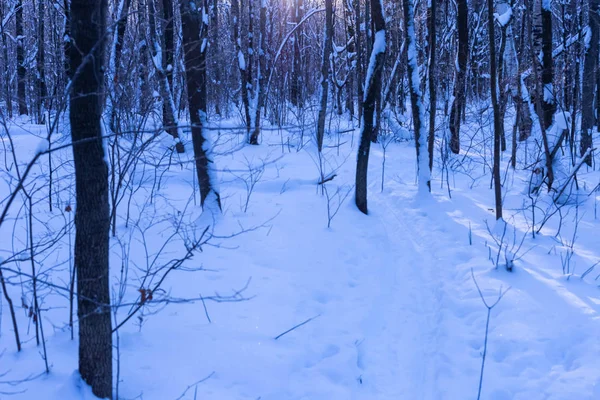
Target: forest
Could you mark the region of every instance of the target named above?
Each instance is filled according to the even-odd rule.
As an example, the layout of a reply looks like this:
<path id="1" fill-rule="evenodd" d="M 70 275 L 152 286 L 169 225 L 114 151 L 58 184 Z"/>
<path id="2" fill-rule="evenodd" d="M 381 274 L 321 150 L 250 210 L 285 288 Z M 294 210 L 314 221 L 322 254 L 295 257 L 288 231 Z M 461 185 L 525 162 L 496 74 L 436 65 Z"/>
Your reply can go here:
<path id="1" fill-rule="evenodd" d="M 0 0 L 0 353 L 0 399 L 246 399 L 250 400 L 315 399 L 486 399 L 600 400 L 600 222 L 596 211 L 600 196 L 600 0 Z"/>

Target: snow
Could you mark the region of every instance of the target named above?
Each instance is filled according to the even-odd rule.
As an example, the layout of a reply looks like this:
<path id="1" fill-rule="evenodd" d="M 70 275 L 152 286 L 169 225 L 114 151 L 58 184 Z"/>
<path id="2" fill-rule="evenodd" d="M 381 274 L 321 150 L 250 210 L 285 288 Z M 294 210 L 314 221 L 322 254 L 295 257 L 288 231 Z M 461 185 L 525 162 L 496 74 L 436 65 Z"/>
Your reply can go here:
<path id="1" fill-rule="evenodd" d="M 512 17 L 512 13 L 513 13 L 512 7 L 509 6 L 506 11 L 502 14 L 501 15 L 495 14 L 495 17 L 499 24 L 503 27 L 507 25 L 510 21 Z"/>
<path id="2" fill-rule="evenodd" d="M 581 170 L 578 179 L 582 192 L 579 207 L 563 207 L 563 216 L 551 218 L 534 240 L 531 236 L 531 210 L 523 207 L 529 172 L 502 167 L 507 176 L 504 186 L 505 220 L 495 226 L 489 170 L 483 169 L 485 154 L 479 148 L 461 153 L 462 165 L 471 175 L 451 170 L 452 198 L 443 187 L 439 167 L 434 168 L 433 194 L 426 201 L 417 195 L 414 142 L 390 142 L 386 152 L 386 177 L 383 192 L 376 178 L 369 188 L 370 215 L 359 213 L 349 197 L 327 229 L 327 200 L 314 184 L 318 174 L 310 149 L 298 149 L 299 139 L 292 131 L 263 129 L 261 146 L 239 146 L 238 120 L 208 124 L 224 128 L 209 141 L 225 210 L 216 222 L 194 204 L 194 172 L 191 153 L 162 170 L 160 185 L 155 181 L 153 156 L 158 164 L 172 143 L 152 142 L 135 176 L 131 212 L 137 224 L 126 225 L 127 206 L 119 205 L 117 237 L 111 239 L 112 291 L 119 294 L 121 267 L 128 268 L 128 284 L 123 286 L 125 303 L 136 300 L 149 261 L 166 242 L 168 254 L 158 255 L 157 264 L 181 255 L 184 246 L 209 220 L 214 239 L 165 281 L 163 296 L 180 299 L 227 295 L 248 285 L 238 302 L 172 302 L 145 306 L 142 321 L 133 320 L 118 331 L 119 398 L 170 399 L 238 399 L 242 400 L 321 399 L 335 400 L 460 399 L 476 398 L 487 313 L 471 276 L 471 270 L 487 301 L 494 301 L 500 289 L 511 288 L 492 311 L 481 399 L 502 400 L 597 400 L 600 395 L 600 341 L 600 295 L 595 278 L 599 271 L 582 276 L 600 257 L 600 240 L 594 206 L 600 195 L 590 191 L 600 180 L 598 171 Z M 22 352 L 16 353 L 7 303 L 0 296 L 0 375 L 0 393 L 16 391 L 7 399 L 85 400 L 94 398 L 77 373 L 77 346 L 64 323 L 68 304 L 64 296 L 43 285 L 47 350 L 52 373 L 45 376 L 33 325 L 23 309 L 16 309 L 24 344 Z M 338 154 L 336 132 L 326 135 L 323 157 L 336 178 L 326 184 L 329 191 L 354 184 L 356 131 L 341 134 Z M 62 212 L 72 195 L 64 192 L 53 199 L 61 205 L 50 213 L 43 190 L 48 166 L 39 162 L 39 173 L 29 185 L 36 184 L 35 240 L 44 239 L 47 228 L 62 229 L 72 216 Z M 54 285 L 62 285 L 68 274 L 69 244 L 66 236 L 53 251 L 38 259 L 40 273 Z M 31 124 L 11 122 L 10 128 L 21 165 L 31 159 L 46 128 Z M 26 245 L 27 229 L 18 204 L 10 210 L 15 222 L 0 227 L 0 237 L 15 239 L 0 242 L 0 257 L 6 259 Z M 54 178 L 61 188 L 72 187 L 71 148 L 54 152 Z M 234 177 L 248 165 L 266 167 L 252 194 L 247 213 L 240 208 L 247 194 L 244 182 Z M 481 144 L 492 128 L 466 122 L 464 143 Z M 383 152 L 380 146 L 372 146 L 368 175 L 380 178 Z M 563 275 L 561 261 L 575 236 L 572 271 Z M 504 237 L 498 268 L 489 258 L 499 250 L 495 240 Z M 536 210 L 549 208 L 549 194 L 537 197 Z M 11 180 L 0 179 L 0 199 L 6 198 Z M 18 302 L 22 292 L 18 282 L 8 290 Z M 560 129 L 571 117 L 555 115 L 555 126 Z M 180 217 L 186 229 L 171 237 Z M 2 265 L 28 271 L 29 263 Z M 333 119 L 332 126 L 345 130 L 344 120 Z M 31 305 L 30 283 L 24 282 L 24 292 Z M 122 320 L 128 308 L 119 308 L 115 319 Z M 514 265 L 511 274 L 504 269 L 508 259 Z M 312 320 L 274 340 L 277 336 L 308 320 Z M 130 143 L 124 135 L 120 142 L 125 150 Z M 14 387 L 4 383 L 26 379 Z M 526 163 L 519 147 L 519 165 Z M 519 145 L 534 148 L 533 140 Z M 280 143 L 290 142 L 291 152 Z M 10 173 L 0 166 L 3 177 Z"/>
<path id="3" fill-rule="evenodd" d="M 242 51 L 240 49 L 238 52 L 238 63 L 239 69 L 245 71 L 246 69 L 246 65 L 244 56 Z"/>
<path id="4" fill-rule="evenodd" d="M 370 56 L 369 64 L 367 69 L 366 74 L 365 82 L 371 82 L 372 77 L 375 66 L 376 58 L 377 54 L 385 53 L 386 43 L 385 30 L 381 30 L 376 32 L 371 55 Z M 366 101 L 367 91 L 365 90 L 363 101 Z"/>
<path id="5" fill-rule="evenodd" d="M 49 142 L 48 140 L 44 138 L 39 140 L 35 151 L 36 154 L 41 154 L 47 152 L 49 149 Z"/>

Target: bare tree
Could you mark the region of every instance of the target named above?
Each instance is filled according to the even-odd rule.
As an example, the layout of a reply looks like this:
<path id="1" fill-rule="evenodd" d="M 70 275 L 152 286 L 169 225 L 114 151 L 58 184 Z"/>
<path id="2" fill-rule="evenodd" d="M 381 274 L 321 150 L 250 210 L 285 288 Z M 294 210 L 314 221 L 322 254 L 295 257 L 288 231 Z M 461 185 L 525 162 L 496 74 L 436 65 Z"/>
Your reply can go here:
<path id="1" fill-rule="evenodd" d="M 208 32 L 208 20 L 202 17 L 207 14 L 208 8 L 205 0 L 181 0 L 182 31 L 188 102 L 192 135 L 194 155 L 202 205 L 204 206 L 209 194 L 221 209 L 220 196 L 216 186 L 211 144 L 205 136 L 203 128 L 206 124 L 207 97 L 206 78 L 206 48 L 205 43 Z"/>
<path id="2" fill-rule="evenodd" d="M 325 119 L 327 111 L 329 84 L 330 56 L 331 56 L 333 41 L 333 0 L 325 0 L 326 15 L 325 20 L 325 29 L 323 49 L 323 53 L 321 63 L 321 74 L 320 105 L 317 123 L 317 129 L 316 136 L 318 151 L 321 153 L 324 139 Z"/>
<path id="3" fill-rule="evenodd" d="M 376 30 L 375 37 L 375 41 L 372 51 L 365 81 L 365 95 L 363 103 L 364 110 L 363 119 L 361 125 L 361 135 L 357 159 L 357 165 L 355 187 L 355 201 L 357 206 L 360 211 L 366 214 L 368 213 L 367 204 L 367 182 L 368 164 L 371 140 L 374 129 L 374 124 L 375 102 L 381 91 L 382 72 L 386 48 L 386 28 L 383 7 L 381 0 L 370 0 L 372 12 L 372 22 Z"/>
<path id="4" fill-rule="evenodd" d="M 419 191 L 430 191 L 430 176 L 428 150 L 428 143 L 427 132 L 424 125 L 425 121 L 423 98 L 420 86 L 420 79 L 415 29 L 414 8 L 414 4 L 413 0 L 403 0 L 404 16 L 404 25 L 407 45 L 408 79 L 410 90 L 411 106 L 417 158 L 418 180 Z"/>
<path id="5" fill-rule="evenodd" d="M 598 49 L 600 38 L 600 0 L 588 0 L 589 6 L 589 25 L 591 33 L 589 40 L 585 46 L 582 96 L 584 100 L 582 105 L 580 155 L 583 157 L 588 150 L 592 148 L 592 134 L 594 125 L 596 125 L 596 119 L 594 113 L 594 102 L 590 99 L 594 99 L 594 90 L 597 84 L 598 70 Z M 585 159 L 586 164 L 591 166 L 592 162 L 591 153 Z M 596 102 L 600 101 L 600 98 L 596 98 Z"/>
<path id="6" fill-rule="evenodd" d="M 494 0 L 487 0 L 488 12 L 488 28 L 490 55 L 490 85 L 493 113 L 493 175 L 495 198 L 496 220 L 502 219 L 502 199 L 500 169 L 500 160 L 502 124 L 498 99 L 498 80 L 495 37 Z"/>
<path id="7" fill-rule="evenodd" d="M 19 115 L 28 115 L 28 111 L 26 97 L 26 74 L 27 72 L 25 64 L 25 54 L 23 42 L 24 42 L 23 27 L 23 5 L 22 0 L 17 0 L 16 11 L 16 21 L 17 63 L 17 92 L 19 111 Z"/>
<path id="8" fill-rule="evenodd" d="M 76 182 L 76 211 L 75 218 L 76 234 L 74 254 L 77 277 L 77 296 L 79 327 L 79 371 L 83 380 L 90 385 L 94 394 L 102 398 L 112 398 L 112 338 L 109 281 L 109 231 L 108 168 L 104 158 L 101 123 L 104 70 L 104 41 L 106 33 L 106 0 L 72 0 L 70 12 L 72 45 L 70 49 L 70 68 L 74 72 L 70 97 L 70 119 Z"/>

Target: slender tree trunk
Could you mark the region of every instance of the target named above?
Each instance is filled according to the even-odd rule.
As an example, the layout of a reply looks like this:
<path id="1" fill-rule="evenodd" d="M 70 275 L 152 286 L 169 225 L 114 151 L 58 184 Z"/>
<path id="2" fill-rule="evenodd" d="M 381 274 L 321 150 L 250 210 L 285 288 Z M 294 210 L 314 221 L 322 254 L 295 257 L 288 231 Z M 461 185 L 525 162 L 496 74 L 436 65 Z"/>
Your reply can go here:
<path id="1" fill-rule="evenodd" d="M 166 70 L 163 67 L 162 55 L 159 54 L 161 47 L 158 37 L 156 22 L 156 14 L 154 0 L 149 0 L 148 4 L 149 8 L 149 13 L 148 17 L 149 25 L 149 46 L 148 48 L 152 55 L 151 59 L 158 77 L 160 93 L 163 103 L 163 126 L 165 131 L 175 139 L 175 148 L 178 153 L 182 153 L 185 151 L 184 146 L 179 136 L 179 125 L 176 113 L 173 97 Z"/>
<path id="2" fill-rule="evenodd" d="M 37 87 L 36 118 L 38 124 L 45 124 L 45 101 L 47 96 L 47 92 L 45 72 L 45 26 L 44 22 L 45 14 L 45 2 L 38 0 L 38 22 L 37 27 L 38 35 L 37 39 L 38 43 L 38 47 L 36 56 L 37 70 L 37 75 L 36 79 Z"/>
<path id="3" fill-rule="evenodd" d="M 352 119 L 354 115 L 354 97 L 353 93 L 354 89 L 354 84 L 352 67 L 352 63 L 355 58 L 356 57 L 351 55 L 356 53 L 355 40 L 356 34 L 353 23 L 351 5 L 350 1 L 344 1 L 344 18 L 346 35 L 347 45 L 347 74 L 346 90 L 345 107 L 348 111 L 350 115 L 350 119 Z"/>
<path id="4" fill-rule="evenodd" d="M 16 11 L 16 31 L 17 41 L 16 39 L 17 47 L 17 92 L 19 111 L 19 115 L 28 115 L 28 111 L 26 97 L 26 78 L 25 55 L 23 43 L 24 39 L 23 34 L 23 5 L 22 0 L 17 0 Z"/>
<path id="5" fill-rule="evenodd" d="M 494 123 L 493 173 L 494 188 L 495 194 L 496 221 L 502 218 L 502 196 L 501 187 L 500 164 L 501 140 L 502 129 L 501 124 L 502 124 L 498 100 L 498 76 L 496 62 L 495 25 L 494 27 L 494 0 L 488 0 L 488 28 L 490 55 L 490 84 Z"/>
<path id="6" fill-rule="evenodd" d="M 259 44 L 258 67 L 256 80 L 257 84 L 257 88 L 255 90 L 255 98 L 254 102 L 255 106 L 255 114 L 253 131 L 248 144 L 258 145 L 258 139 L 260 134 L 261 112 L 265 105 L 265 94 L 267 73 L 266 66 L 266 55 L 267 51 L 266 44 L 266 20 L 267 0 L 261 0 L 259 15 Z"/>
<path id="7" fill-rule="evenodd" d="M 321 63 L 321 77 L 320 106 L 317 124 L 317 131 L 316 135 L 318 151 L 321 152 L 324 138 L 325 122 L 327 110 L 328 95 L 329 87 L 330 57 L 332 52 L 333 34 L 333 0 L 325 0 L 326 15 L 325 20 L 325 29 L 323 49 L 323 53 Z"/>
<path id="8" fill-rule="evenodd" d="M 0 23 L 0 45 L 2 46 L 5 69 L 4 80 L 5 78 L 5 101 L 9 118 L 12 118 L 13 113 L 12 104 L 12 93 L 11 88 L 9 68 L 8 69 L 9 62 L 8 51 L 4 27 L 4 24 Z M 8 5 L 3 1 L 0 5 L 0 21 L 5 21 L 5 7 Z"/>
<path id="9" fill-rule="evenodd" d="M 220 97 L 221 79 L 221 68 L 220 61 L 222 60 L 220 56 L 221 50 L 219 43 L 219 8 L 218 6 L 219 0 L 213 0 L 211 19 L 211 32 L 212 68 L 214 74 L 213 81 L 214 92 L 215 112 L 217 115 L 221 115 Z"/>
<path id="10" fill-rule="evenodd" d="M 368 213 L 367 204 L 367 188 L 368 164 L 371 140 L 373 133 L 373 127 L 376 99 L 381 93 L 381 84 L 383 67 L 386 48 L 386 37 L 385 18 L 383 12 L 381 0 L 370 0 L 372 12 L 372 21 L 375 28 L 375 42 L 369 64 L 368 72 L 365 82 L 365 91 L 363 120 L 361 124 L 361 135 L 357 159 L 357 165 L 355 187 L 355 201 L 357 206 L 360 211 L 366 214 Z"/>
<path id="11" fill-rule="evenodd" d="M 364 76 L 363 68 L 362 67 L 363 63 L 362 46 L 361 23 L 360 0 L 354 0 L 355 24 L 355 30 L 356 34 L 355 38 L 356 50 L 356 63 L 355 74 L 356 78 L 355 80 L 357 88 L 357 101 L 358 119 L 362 122 L 363 108 L 364 92 L 363 88 Z"/>
<path id="12" fill-rule="evenodd" d="M 241 44 L 240 33 L 240 8 L 238 0 L 231 0 L 232 24 L 232 39 L 236 50 L 238 67 L 240 75 L 241 94 L 244 111 L 245 120 L 248 136 L 250 131 L 251 121 L 249 100 L 247 78 L 248 73 L 247 70 L 247 65 Z"/>
<path id="13" fill-rule="evenodd" d="M 70 16 L 71 0 L 64 0 L 63 6 L 65 15 L 64 26 L 64 37 L 63 41 L 64 55 L 64 70 L 66 77 L 65 81 L 71 80 L 72 76 L 70 59 L 71 45 L 71 20 Z"/>
<path id="14" fill-rule="evenodd" d="M 301 50 L 302 28 L 298 28 L 294 33 L 293 44 L 293 56 L 292 67 L 291 82 L 290 86 L 291 90 L 291 102 L 295 107 L 303 107 L 302 94 L 302 66 L 300 48 Z M 303 0 L 295 0 L 292 9 L 292 19 L 297 27 L 302 19 L 303 13 Z"/>
<path id="15" fill-rule="evenodd" d="M 220 196 L 217 188 L 216 175 L 211 145 L 205 136 L 203 128 L 206 123 L 207 98 L 206 55 L 206 46 L 202 46 L 208 36 L 208 25 L 201 15 L 208 12 L 206 0 L 181 0 L 181 12 L 184 59 L 189 109 L 195 162 L 202 206 L 204 207 L 206 199 L 211 195 L 211 201 L 215 201 L 217 206 L 221 209 Z"/>
<path id="16" fill-rule="evenodd" d="M 403 0 L 404 12 L 404 24 L 407 48 L 407 65 L 408 81 L 410 89 L 411 106 L 417 158 L 418 180 L 419 191 L 426 192 L 430 190 L 430 179 L 428 149 L 428 134 L 424 126 L 424 110 L 418 62 L 417 47 L 414 22 L 414 5 L 413 0 Z"/>
<path id="17" fill-rule="evenodd" d="M 162 15 L 164 30 L 164 44 L 162 54 L 162 68 L 165 73 L 172 97 L 173 97 L 173 79 L 174 57 L 174 31 L 173 4 L 172 0 L 162 0 Z M 168 110 L 167 109 L 167 105 L 163 104 L 163 118 L 167 117 Z M 169 132 L 172 134 L 177 132 Z"/>
<path id="18" fill-rule="evenodd" d="M 593 98 L 594 98 L 598 75 L 598 49 L 600 38 L 600 17 L 599 13 L 600 9 L 600 0 L 589 0 L 589 24 L 591 32 L 591 38 L 585 50 L 582 95 L 583 99 L 582 106 L 581 136 L 580 149 L 580 156 L 584 156 L 588 149 L 592 148 L 592 138 L 596 121 Z M 585 161 L 590 167 L 592 163 L 592 158 L 589 154 Z M 596 97 L 596 102 L 600 102 L 600 97 Z"/>
<path id="19" fill-rule="evenodd" d="M 457 67 L 455 76 L 454 95 L 453 104 L 451 108 L 449 128 L 451 133 L 450 144 L 450 148 L 453 153 L 458 154 L 460 150 L 460 131 L 462 111 L 466 100 L 465 81 L 469 51 L 468 16 L 467 0 L 457 0 L 457 20 L 458 42 Z"/>
<path id="20" fill-rule="evenodd" d="M 109 230 L 108 167 L 104 159 L 101 122 L 104 67 L 104 45 L 107 0 L 72 0 L 70 14 L 73 45 L 70 52 L 71 69 L 74 73 L 70 101 L 70 120 L 76 183 L 76 212 L 75 217 L 76 235 L 74 252 L 77 275 L 77 295 L 79 330 L 79 371 L 83 380 L 90 385 L 94 394 L 101 398 L 112 398 L 112 337 L 109 280 Z M 78 144 L 77 141 L 95 139 Z"/>
<path id="21" fill-rule="evenodd" d="M 428 160 L 430 172 L 433 166 L 433 159 L 435 135 L 435 128 L 437 104 L 437 92 L 436 69 L 436 64 L 437 60 L 436 55 L 436 49 L 437 45 L 436 40 L 436 14 L 437 10 L 436 3 L 437 0 L 429 0 L 428 15 L 429 39 L 429 69 L 428 73 L 429 83 L 429 93 L 430 105 L 428 147 L 429 160 Z"/>
<path id="22" fill-rule="evenodd" d="M 541 98 L 541 110 L 542 136 L 544 145 L 546 164 L 546 173 L 548 188 L 550 192 L 554 181 L 553 160 L 554 149 L 550 147 L 550 144 L 548 136 L 549 130 L 553 123 L 553 119 L 556 108 L 554 97 L 553 82 L 552 34 L 552 12 L 551 8 L 552 4 L 551 0 L 539 0 L 541 4 L 540 14 L 541 20 L 542 63 L 541 68 L 541 89 L 538 93 Z M 561 143 L 557 143 L 553 146 L 558 147 Z"/>

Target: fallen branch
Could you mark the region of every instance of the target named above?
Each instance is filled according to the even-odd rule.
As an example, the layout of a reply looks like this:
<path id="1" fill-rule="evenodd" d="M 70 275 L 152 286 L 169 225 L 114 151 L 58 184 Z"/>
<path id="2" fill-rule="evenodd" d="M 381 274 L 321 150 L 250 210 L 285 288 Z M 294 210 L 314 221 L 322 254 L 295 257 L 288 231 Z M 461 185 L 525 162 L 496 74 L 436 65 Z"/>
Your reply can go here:
<path id="1" fill-rule="evenodd" d="M 320 316 L 322 314 L 319 314 L 306 320 L 296 325 L 282 333 L 278 335 L 273 339 L 276 340 L 277 340 L 288 333 L 304 325 Z"/>

